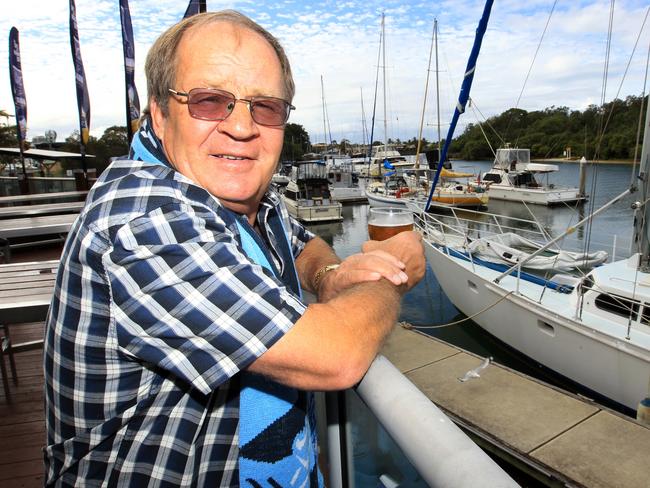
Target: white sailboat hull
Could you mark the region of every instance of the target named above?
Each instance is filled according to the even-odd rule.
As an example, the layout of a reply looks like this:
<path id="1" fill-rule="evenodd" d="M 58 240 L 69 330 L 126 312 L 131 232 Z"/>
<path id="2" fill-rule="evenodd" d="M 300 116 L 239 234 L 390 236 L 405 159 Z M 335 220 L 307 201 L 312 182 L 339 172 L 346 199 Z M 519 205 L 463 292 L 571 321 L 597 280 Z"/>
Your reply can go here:
<path id="1" fill-rule="evenodd" d="M 582 320 L 576 320 L 577 293 L 566 294 L 547 289 L 542 293 L 543 287 L 507 275 L 498 285 L 492 281 L 501 273 L 451 256 L 425 239 L 425 248 L 428 261 L 445 293 L 454 305 L 467 316 L 478 314 L 472 319 L 482 328 L 503 342 L 552 370 L 602 395 L 634 410 L 648 392 L 648 383 L 650 376 L 650 351 L 647 338 L 633 329 L 631 339 L 626 337 L 627 328 L 621 324 L 610 323 L 597 317 L 588 317 L 583 314 Z"/>
<path id="2" fill-rule="evenodd" d="M 503 185 L 491 184 L 487 192 L 489 198 L 496 200 L 503 200 L 544 205 L 556 205 L 584 200 L 584 197 L 580 196 L 578 190 L 573 188 L 552 189 L 546 188 L 527 188 L 515 187 Z"/>

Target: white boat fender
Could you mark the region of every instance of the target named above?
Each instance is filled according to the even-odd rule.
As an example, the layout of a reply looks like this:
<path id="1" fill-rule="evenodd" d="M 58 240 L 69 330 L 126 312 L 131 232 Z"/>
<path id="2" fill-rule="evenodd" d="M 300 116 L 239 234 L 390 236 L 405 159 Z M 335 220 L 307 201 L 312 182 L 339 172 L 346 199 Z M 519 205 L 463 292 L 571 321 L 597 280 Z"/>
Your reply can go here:
<path id="1" fill-rule="evenodd" d="M 476 378 L 480 378 L 480 372 L 487 368 L 491 363 L 493 359 L 492 357 L 486 357 L 482 363 L 477 367 L 466 372 L 462 378 L 458 378 L 459 381 L 462 382 L 468 381 L 469 379 Z"/>

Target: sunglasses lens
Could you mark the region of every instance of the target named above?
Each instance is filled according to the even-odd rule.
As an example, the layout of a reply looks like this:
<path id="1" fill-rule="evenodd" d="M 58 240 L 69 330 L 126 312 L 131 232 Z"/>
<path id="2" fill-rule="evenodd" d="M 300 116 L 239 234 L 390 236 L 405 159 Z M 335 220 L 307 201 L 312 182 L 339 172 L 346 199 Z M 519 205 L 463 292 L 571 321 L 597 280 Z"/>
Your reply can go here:
<path id="1" fill-rule="evenodd" d="M 230 115 L 234 108 L 237 100 L 234 95 L 226 91 L 217 89 L 197 88 L 189 91 L 188 96 L 188 107 L 191 116 L 198 119 L 214 121 L 226 119 Z M 289 116 L 290 104 L 283 99 L 271 97 L 253 97 L 249 99 L 240 99 L 249 103 L 252 118 L 257 124 L 268 126 L 281 126 L 285 124 Z"/>
<path id="2" fill-rule="evenodd" d="M 282 99 L 266 97 L 254 97 L 251 102 L 251 113 L 254 121 L 261 125 L 274 126 L 279 126 L 284 125 L 288 118 L 289 112 L 289 104 Z"/>
<path id="3" fill-rule="evenodd" d="M 230 114 L 234 106 L 235 99 L 233 95 L 225 91 L 210 89 L 194 89 L 189 92 L 189 98 L 188 102 L 190 113 L 193 117 L 206 120 L 223 120 Z"/>

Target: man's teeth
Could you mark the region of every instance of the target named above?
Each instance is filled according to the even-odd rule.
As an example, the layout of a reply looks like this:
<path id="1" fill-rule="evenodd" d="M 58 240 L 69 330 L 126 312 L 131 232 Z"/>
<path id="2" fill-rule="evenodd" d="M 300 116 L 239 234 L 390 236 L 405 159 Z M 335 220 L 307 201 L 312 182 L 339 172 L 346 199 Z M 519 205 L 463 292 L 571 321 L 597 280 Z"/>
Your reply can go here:
<path id="1" fill-rule="evenodd" d="M 215 155 L 218 157 L 227 159 L 232 160 L 243 160 L 247 158 L 228 155 Z"/>

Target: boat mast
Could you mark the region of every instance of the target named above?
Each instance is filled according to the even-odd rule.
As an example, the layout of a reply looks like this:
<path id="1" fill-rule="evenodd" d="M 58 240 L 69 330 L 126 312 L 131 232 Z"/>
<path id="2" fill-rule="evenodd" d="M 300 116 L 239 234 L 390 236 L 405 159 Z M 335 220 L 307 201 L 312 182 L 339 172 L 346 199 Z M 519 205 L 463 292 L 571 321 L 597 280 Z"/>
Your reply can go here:
<path id="1" fill-rule="evenodd" d="M 382 46 L 382 56 L 383 60 L 382 64 L 383 74 L 383 92 L 384 126 L 384 152 L 388 151 L 387 150 L 387 144 L 388 139 L 387 134 L 387 117 L 386 94 L 386 58 L 385 47 L 386 43 L 385 34 L 385 17 L 382 11 L 382 35 L 384 39 Z M 381 169 L 379 175 L 381 177 Z"/>
<path id="2" fill-rule="evenodd" d="M 634 209 L 641 209 L 640 214 L 635 217 L 635 221 L 634 235 L 632 243 L 633 248 L 632 253 L 640 253 L 639 265 L 639 269 L 644 272 L 650 272 L 650 228 L 648 224 L 650 221 L 650 205 L 647 204 L 650 197 L 650 176 L 648 172 L 650 168 L 650 100 L 647 100 L 643 141 L 640 161 L 640 165 L 638 178 L 640 182 L 640 201 L 634 204 Z"/>
<path id="3" fill-rule="evenodd" d="M 446 137 L 442 152 L 439 156 L 438 166 L 430 190 L 425 210 L 428 211 L 443 165 L 460 114 L 464 113 L 466 104 L 468 100 L 471 87 L 475 71 L 477 58 L 480 50 L 482 41 L 484 36 L 494 0 L 486 0 L 484 10 L 477 29 L 474 44 L 471 51 L 465 71 L 457 104 Z"/>
<path id="4" fill-rule="evenodd" d="M 322 100 L 323 122 L 324 133 L 325 149 L 326 153 L 329 148 L 329 146 L 327 137 L 326 120 L 325 97 L 324 92 L 324 88 L 323 77 L 321 74 L 321 88 Z"/>
<path id="5" fill-rule="evenodd" d="M 377 55 L 376 75 L 375 84 L 375 88 L 373 102 L 373 108 L 372 115 L 371 128 L 369 142 L 368 167 L 368 172 L 370 176 L 372 157 L 372 151 L 374 138 L 374 134 L 376 115 L 376 110 L 378 89 L 379 77 L 380 62 L 382 49 L 381 50 L 384 41 L 383 36 L 383 19 L 384 15 L 382 12 L 382 28 L 380 31 L 380 36 L 379 47 Z M 381 176 L 381 165 L 379 165 L 378 172 L 380 178 Z"/>
<path id="6" fill-rule="evenodd" d="M 421 149 L 422 137 L 427 98 L 428 94 L 428 87 L 430 74 L 430 70 L 433 51 L 434 43 L 436 39 L 437 20 L 434 18 L 433 30 L 428 63 L 426 80 L 425 87 L 424 98 L 420 123 L 416 153 L 415 168 L 419 170 L 419 157 Z"/>
<path id="7" fill-rule="evenodd" d="M 440 101 L 439 92 L 439 75 L 438 52 L 438 32 L 437 19 L 434 19 L 435 50 L 435 62 L 436 84 L 437 115 L 437 127 L 438 149 L 438 159 L 440 159 L 442 149 L 441 144 L 440 106 L 439 99 Z M 429 175 L 429 172 L 426 173 Z"/>

